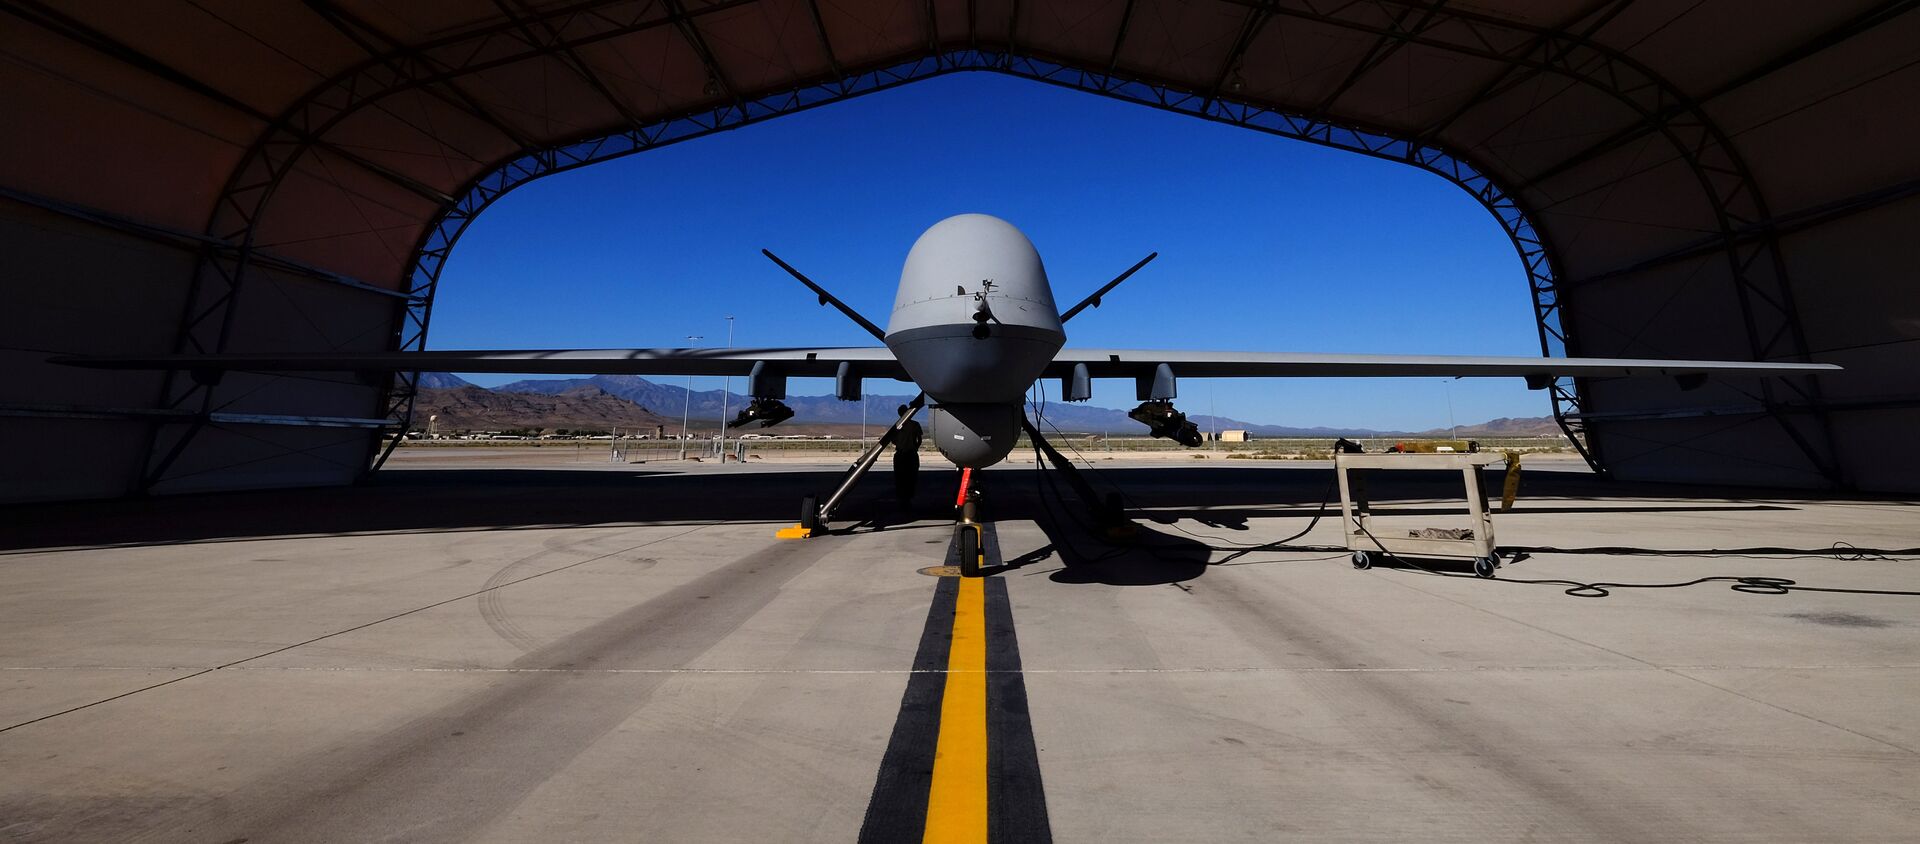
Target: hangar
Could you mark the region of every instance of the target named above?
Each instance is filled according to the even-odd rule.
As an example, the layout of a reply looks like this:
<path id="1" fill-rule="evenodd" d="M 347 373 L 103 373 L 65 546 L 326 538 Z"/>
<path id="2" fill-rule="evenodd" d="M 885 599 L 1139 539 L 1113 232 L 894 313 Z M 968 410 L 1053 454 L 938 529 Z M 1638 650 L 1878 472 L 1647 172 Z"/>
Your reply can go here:
<path id="1" fill-rule="evenodd" d="M 11 448 L 0 468 L 0 500 L 58 499 L 353 482 L 381 461 L 384 435 L 410 415 L 413 384 L 232 374 L 83 372 L 45 363 L 49 354 L 422 349 L 440 271 L 466 225 L 502 194 L 532 179 L 946 74 L 977 71 L 1005 74 L 1403 163 L 1453 181 L 1483 203 L 1511 237 L 1527 275 L 1544 354 L 1835 362 L 1847 372 L 1815 382 L 1566 381 L 1545 385 L 1556 416 L 1597 468 L 1619 478 L 1871 490 L 1920 490 L 1920 452 L 1891 446 L 1920 426 L 1920 288 L 1914 285 L 1920 178 L 1920 19 L 1912 2 L 1752 3 L 1250 0 L 930 0 L 921 4 L 844 0 L 435 0 L 431 2 L 174 0 L 110 5 L 0 0 L 0 248 L 5 250 L 0 428 Z"/>

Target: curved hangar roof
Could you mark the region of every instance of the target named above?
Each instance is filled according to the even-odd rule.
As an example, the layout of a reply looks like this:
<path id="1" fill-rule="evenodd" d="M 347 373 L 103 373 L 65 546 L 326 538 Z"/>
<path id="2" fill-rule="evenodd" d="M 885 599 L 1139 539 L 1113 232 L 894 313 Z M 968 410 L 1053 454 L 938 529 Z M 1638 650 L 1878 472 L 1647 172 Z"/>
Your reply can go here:
<path id="1" fill-rule="evenodd" d="M 1572 423 L 1587 425 L 1603 460 L 1622 474 L 1781 483 L 1895 485 L 1872 459 L 1843 447 L 1850 438 L 1912 428 L 1920 383 L 1894 360 L 1920 332 L 1920 307 L 1897 267 L 1912 266 L 1920 19 L 1910 2 L 1483 0 L 1468 3 L 1209 0 L 930 0 L 924 4 L 851 0 L 429 0 L 425 2 L 185 0 L 111 4 L 0 1 L 0 110 L 7 114 L 0 182 L 14 202 L 203 252 L 154 270 L 181 286 L 200 275 L 180 331 L 148 331 L 144 351 L 197 346 L 342 348 L 370 335 L 356 328 L 296 339 L 251 311 L 215 332 L 224 280 L 253 271 L 423 294 L 460 221 L 521 178 L 954 70 L 1002 71 L 1406 161 L 1462 182 L 1502 217 L 1529 266 L 1550 352 L 1600 355 L 1800 359 L 1807 354 L 1850 367 L 1830 383 L 1676 393 L 1669 385 L 1587 383 L 1561 397 Z M 130 351 L 120 338 L 59 342 L 54 349 Z M 68 243 L 27 242 L 54 274 Z M 373 343 L 408 343 L 407 326 L 388 324 Z M 357 318 L 393 320 L 391 299 Z M 71 339 L 90 330 L 49 321 Z"/>

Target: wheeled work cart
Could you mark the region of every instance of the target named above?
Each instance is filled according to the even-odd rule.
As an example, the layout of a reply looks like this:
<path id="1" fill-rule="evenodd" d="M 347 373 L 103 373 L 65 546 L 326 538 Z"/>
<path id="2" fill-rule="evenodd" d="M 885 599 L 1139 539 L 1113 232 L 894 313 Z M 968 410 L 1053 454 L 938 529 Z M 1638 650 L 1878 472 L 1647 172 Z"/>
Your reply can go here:
<path id="1" fill-rule="evenodd" d="M 1335 465 L 1341 501 L 1346 548 L 1351 550 L 1354 568 L 1366 569 L 1385 554 L 1414 557 L 1472 558 L 1476 575 L 1491 578 L 1500 564 L 1492 520 L 1480 482 L 1480 470 L 1488 464 L 1508 461 L 1505 455 L 1488 453 L 1384 453 L 1380 454 L 1335 454 Z M 1361 478 L 1349 478 L 1352 470 L 1449 470 L 1460 470 L 1464 481 L 1466 506 L 1470 524 L 1465 535 L 1459 538 L 1395 535 L 1390 531 L 1375 528 L 1369 521 L 1369 506 Z"/>

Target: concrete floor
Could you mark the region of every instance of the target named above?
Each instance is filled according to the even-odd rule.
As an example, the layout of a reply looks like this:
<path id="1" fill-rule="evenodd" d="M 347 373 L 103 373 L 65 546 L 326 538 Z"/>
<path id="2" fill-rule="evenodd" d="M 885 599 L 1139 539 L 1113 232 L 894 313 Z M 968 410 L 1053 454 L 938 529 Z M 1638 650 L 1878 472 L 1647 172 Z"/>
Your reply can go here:
<path id="1" fill-rule="evenodd" d="M 936 502 L 952 490 L 952 472 L 925 472 L 921 521 L 878 520 L 843 536 L 776 542 L 801 493 L 831 487 L 836 468 L 649 466 L 389 471 L 370 487 L 13 508 L 0 539 L 0 799 L 0 841 L 683 841 L 848 840 L 857 837 L 937 583 L 917 570 L 941 562 L 951 533 Z M 1341 553 L 1232 550 L 1303 529 L 1325 490 L 1323 465 L 1130 466 L 1102 472 L 1154 513 L 1140 549 L 1115 555 L 1049 515 L 1029 468 L 986 476 L 1019 643 L 1052 836 L 1059 841 L 1506 840 L 1913 841 L 1920 826 L 1920 564 L 1820 555 L 1835 540 L 1880 547 L 1920 546 L 1920 507 L 1912 502 L 1601 485 L 1576 472 L 1530 474 L 1517 512 L 1496 518 L 1502 545 L 1690 550 L 1770 545 L 1808 549 L 1804 559 L 1539 552 L 1502 570 L 1504 579 L 1674 583 L 1705 577 L 1768 576 L 1828 590 L 1748 595 L 1720 581 L 1578 599 L 1561 585 L 1441 577 L 1406 569 L 1353 570 Z M 1427 524 L 1446 477 L 1374 492 Z M 881 476 L 850 507 L 854 518 L 888 513 Z M 1299 542 L 1339 543 L 1337 516 Z"/>

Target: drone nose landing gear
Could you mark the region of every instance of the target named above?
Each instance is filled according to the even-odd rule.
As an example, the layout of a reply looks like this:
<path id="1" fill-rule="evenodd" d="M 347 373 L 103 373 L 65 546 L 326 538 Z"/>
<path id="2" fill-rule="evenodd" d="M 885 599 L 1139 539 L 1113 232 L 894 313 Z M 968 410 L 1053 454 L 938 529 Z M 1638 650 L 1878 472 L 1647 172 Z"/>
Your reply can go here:
<path id="1" fill-rule="evenodd" d="M 978 519 L 978 489 L 972 483 L 972 469 L 963 469 L 957 503 L 959 518 L 955 525 L 955 536 L 954 545 L 961 577 L 980 577 L 985 566 L 985 547 L 983 526 Z"/>

